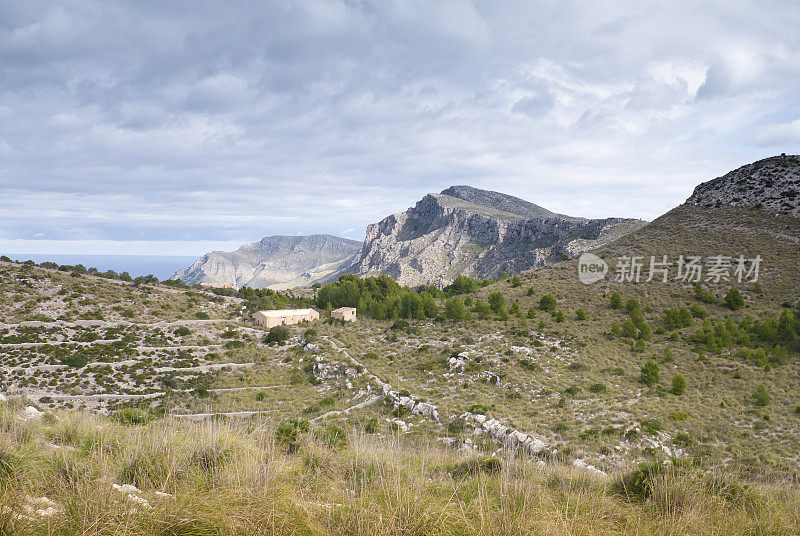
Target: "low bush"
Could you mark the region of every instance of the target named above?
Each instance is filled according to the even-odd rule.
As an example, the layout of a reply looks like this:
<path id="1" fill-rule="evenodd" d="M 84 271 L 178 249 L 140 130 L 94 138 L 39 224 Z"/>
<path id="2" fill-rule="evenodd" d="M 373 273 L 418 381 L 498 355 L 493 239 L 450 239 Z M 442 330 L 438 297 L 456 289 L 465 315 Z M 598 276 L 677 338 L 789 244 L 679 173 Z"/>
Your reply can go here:
<path id="1" fill-rule="evenodd" d="M 279 326 L 275 326 L 270 329 L 264 340 L 265 343 L 272 345 L 272 344 L 283 345 L 288 341 L 291 335 L 291 331 L 289 327 L 281 325 Z"/>
<path id="2" fill-rule="evenodd" d="M 490 457 L 472 459 L 451 465 L 447 468 L 447 472 L 455 478 L 463 478 L 479 474 L 494 474 L 499 473 L 502 467 L 502 463 L 498 458 Z"/>
<path id="3" fill-rule="evenodd" d="M 112 413 L 111 415 L 112 419 L 124 424 L 142 425 L 151 422 L 154 417 L 147 411 L 139 408 L 127 407 Z"/>

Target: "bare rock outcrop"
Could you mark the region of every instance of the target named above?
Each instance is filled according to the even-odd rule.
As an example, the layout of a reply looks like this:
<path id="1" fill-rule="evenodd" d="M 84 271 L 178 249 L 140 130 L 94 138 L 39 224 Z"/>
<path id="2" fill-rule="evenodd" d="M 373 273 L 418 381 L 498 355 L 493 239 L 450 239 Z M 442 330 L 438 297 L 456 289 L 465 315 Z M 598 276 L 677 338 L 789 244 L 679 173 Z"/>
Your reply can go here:
<path id="1" fill-rule="evenodd" d="M 685 204 L 712 208 L 731 207 L 756 208 L 772 214 L 776 214 L 800 217 L 800 155 L 781 155 L 761 160 L 745 165 L 722 176 L 697 186 Z"/>
<path id="2" fill-rule="evenodd" d="M 614 218 L 604 219 L 583 219 L 557 214 L 516 197 L 466 186 L 453 186 L 438 194 L 428 194 L 405 212 L 394 214 L 367 228 L 363 251 L 353 271 L 362 275 L 384 273 L 405 285 L 432 284 L 442 286 L 449 284 L 458 274 L 483 279 L 497 277 L 504 272 L 515 273 L 559 260 L 563 254 L 572 255 L 600 245 L 611 235 L 615 238 L 640 227 L 644 222 Z"/>

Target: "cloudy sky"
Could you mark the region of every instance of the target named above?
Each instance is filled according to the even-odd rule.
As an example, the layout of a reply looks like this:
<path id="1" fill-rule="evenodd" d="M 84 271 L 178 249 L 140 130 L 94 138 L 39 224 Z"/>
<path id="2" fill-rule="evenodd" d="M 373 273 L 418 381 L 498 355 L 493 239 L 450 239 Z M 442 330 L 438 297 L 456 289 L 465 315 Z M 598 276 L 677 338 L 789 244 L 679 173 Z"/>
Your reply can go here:
<path id="1" fill-rule="evenodd" d="M 271 234 L 329 233 L 362 240 L 366 225 L 452 184 L 468 184 L 520 196 L 557 212 L 586 217 L 624 216 L 651 219 L 686 199 L 695 185 L 753 160 L 780 153 L 800 153 L 800 2 L 791 1 L 569 1 L 441 0 L 172 1 L 0 0 L 0 252 L 190 254 L 227 248 Z"/>

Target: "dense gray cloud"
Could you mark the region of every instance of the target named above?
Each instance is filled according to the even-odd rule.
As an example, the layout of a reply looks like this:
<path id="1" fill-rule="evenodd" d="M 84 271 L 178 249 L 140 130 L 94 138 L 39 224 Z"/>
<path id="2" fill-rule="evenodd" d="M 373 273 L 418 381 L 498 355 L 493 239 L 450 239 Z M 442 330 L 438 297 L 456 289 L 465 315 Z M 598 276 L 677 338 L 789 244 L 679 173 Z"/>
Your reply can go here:
<path id="1" fill-rule="evenodd" d="M 695 185 L 750 161 L 781 152 L 800 153 L 800 6 L 792 0 L 765 5 L 753 1 L 695 2 L 641 2 L 326 0 L 251 2 L 0 1 L 0 250 L 22 253 L 77 248 L 86 253 L 172 251 L 189 254 L 276 234 L 326 232 L 361 239 L 365 225 L 407 207 L 424 194 L 455 184 L 469 184 L 517 195 L 558 212 L 581 216 L 654 217 L 686 199 Z"/>

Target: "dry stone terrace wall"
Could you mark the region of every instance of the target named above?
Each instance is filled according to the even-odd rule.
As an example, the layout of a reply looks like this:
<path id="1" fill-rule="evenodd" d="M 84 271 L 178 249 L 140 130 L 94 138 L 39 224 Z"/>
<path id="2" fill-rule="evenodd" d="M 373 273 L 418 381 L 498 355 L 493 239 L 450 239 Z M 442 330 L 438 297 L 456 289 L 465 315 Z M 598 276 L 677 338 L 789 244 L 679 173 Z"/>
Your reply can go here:
<path id="1" fill-rule="evenodd" d="M 0 379 L 6 392 L 23 392 L 49 407 L 76 407 L 84 405 L 96 409 L 106 409 L 112 402 L 139 399 L 156 399 L 168 391 L 193 389 L 209 384 L 213 379 L 212 373 L 220 369 L 248 365 L 222 362 L 229 341 L 222 337 L 234 324 L 228 321 L 194 321 L 146 323 L 83 321 L 75 322 L 28 322 L 0 325 Z M 180 327 L 190 331 L 187 337 L 179 337 L 173 331 Z M 240 326 L 241 333 L 254 330 Z"/>

